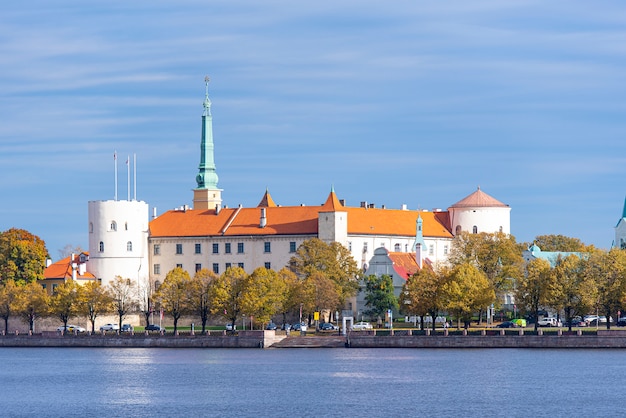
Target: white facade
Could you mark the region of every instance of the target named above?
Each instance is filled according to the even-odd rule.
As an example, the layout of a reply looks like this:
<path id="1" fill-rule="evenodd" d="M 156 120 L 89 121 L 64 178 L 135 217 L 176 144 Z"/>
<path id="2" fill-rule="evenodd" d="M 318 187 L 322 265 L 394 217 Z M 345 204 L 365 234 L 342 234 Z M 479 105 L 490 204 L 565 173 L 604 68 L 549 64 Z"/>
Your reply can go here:
<path id="1" fill-rule="evenodd" d="M 148 243 L 148 235 L 149 209 L 147 203 L 140 201 L 123 201 L 110 200 L 106 201 L 88 201 L 89 240 L 89 254 L 88 269 L 105 286 L 119 276 L 136 281 L 138 285 L 146 285 L 148 278 L 149 264 L 147 247 Z"/>

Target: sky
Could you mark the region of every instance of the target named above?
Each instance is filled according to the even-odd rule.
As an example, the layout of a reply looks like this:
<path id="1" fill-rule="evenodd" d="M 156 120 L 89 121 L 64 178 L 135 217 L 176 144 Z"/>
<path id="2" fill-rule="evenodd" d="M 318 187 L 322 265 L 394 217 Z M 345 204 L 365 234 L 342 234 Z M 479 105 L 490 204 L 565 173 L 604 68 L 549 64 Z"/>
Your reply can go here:
<path id="1" fill-rule="evenodd" d="M 138 197 L 160 213 L 192 202 L 200 155 L 200 132 L 205 76 L 209 75 L 216 165 L 224 206 L 257 206 L 267 188 L 278 205 L 322 205 L 332 188 L 351 207 L 363 201 L 390 208 L 446 209 L 478 188 L 511 207 L 511 232 L 518 242 L 531 242 L 537 235 L 562 234 L 602 248 L 610 248 L 626 194 L 626 5 L 621 1 L 468 0 L 431 1 L 399 0 L 392 2 L 360 0 L 297 2 L 291 0 L 115 1 L 100 2 L 35 0 L 28 2 L 5 2 L 0 8 L 0 230 L 23 228 L 42 238 L 54 260 L 66 245 L 88 249 L 87 201 L 115 198 L 114 152 L 118 152 L 118 198 Z M 136 155 L 137 187 L 128 189 L 127 156 Z"/>

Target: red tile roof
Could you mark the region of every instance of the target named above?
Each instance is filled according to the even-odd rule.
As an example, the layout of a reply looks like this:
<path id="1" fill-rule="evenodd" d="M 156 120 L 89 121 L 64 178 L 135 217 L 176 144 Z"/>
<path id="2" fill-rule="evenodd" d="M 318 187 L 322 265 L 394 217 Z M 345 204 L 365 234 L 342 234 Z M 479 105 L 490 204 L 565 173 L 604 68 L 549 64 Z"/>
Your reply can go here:
<path id="1" fill-rule="evenodd" d="M 44 279 L 71 279 L 72 275 L 71 256 L 69 256 L 56 262 L 45 268 L 44 273 Z M 91 272 L 86 272 L 82 275 L 77 273 L 77 279 L 95 279 L 95 276 Z M 74 262 L 78 264 L 79 260 L 80 254 L 74 255 Z M 88 255 L 85 251 L 83 254 Z"/>
<path id="2" fill-rule="evenodd" d="M 320 212 L 340 211 L 348 213 L 348 234 L 414 236 L 416 232 L 416 221 L 418 215 L 416 211 L 354 207 L 344 207 L 332 191 L 323 205 L 319 206 L 269 206 L 265 208 L 267 221 L 265 228 L 260 227 L 261 208 L 231 208 L 223 209 L 218 212 L 214 210 L 174 210 L 166 212 L 150 222 L 150 236 L 155 237 L 179 237 L 261 235 L 309 235 L 316 236 L 318 232 L 318 218 Z M 423 220 L 423 235 L 427 237 L 439 237 L 452 238 L 449 225 L 449 217 L 447 212 L 420 212 Z"/>
<path id="3" fill-rule="evenodd" d="M 393 263 L 393 267 L 397 274 L 406 280 L 410 276 L 420 270 L 415 257 L 415 253 L 389 252 L 388 255 L 390 259 Z"/>
<path id="4" fill-rule="evenodd" d="M 479 187 L 476 191 L 464 198 L 450 207 L 455 208 L 480 207 L 510 207 L 489 195 L 483 192 Z"/>

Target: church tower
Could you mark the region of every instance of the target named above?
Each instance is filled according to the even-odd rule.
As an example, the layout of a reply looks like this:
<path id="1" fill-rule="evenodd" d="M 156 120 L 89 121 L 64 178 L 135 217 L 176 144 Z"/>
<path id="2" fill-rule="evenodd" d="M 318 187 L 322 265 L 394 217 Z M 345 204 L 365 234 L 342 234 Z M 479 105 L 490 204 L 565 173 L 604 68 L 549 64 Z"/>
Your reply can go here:
<path id="1" fill-rule="evenodd" d="M 218 178 L 214 161 L 214 150 L 211 109 L 211 102 L 208 95 L 208 90 L 209 76 L 205 77 L 205 99 L 203 104 L 204 110 L 202 116 L 201 147 L 201 155 L 199 167 L 199 171 L 196 177 L 197 186 L 194 190 L 193 208 L 201 210 L 219 210 L 222 201 L 221 196 L 221 189 L 217 189 Z"/>
<path id="2" fill-rule="evenodd" d="M 626 249 L 626 198 L 624 204 L 621 218 L 620 218 L 615 227 L 615 238 L 613 246 L 622 249 Z"/>

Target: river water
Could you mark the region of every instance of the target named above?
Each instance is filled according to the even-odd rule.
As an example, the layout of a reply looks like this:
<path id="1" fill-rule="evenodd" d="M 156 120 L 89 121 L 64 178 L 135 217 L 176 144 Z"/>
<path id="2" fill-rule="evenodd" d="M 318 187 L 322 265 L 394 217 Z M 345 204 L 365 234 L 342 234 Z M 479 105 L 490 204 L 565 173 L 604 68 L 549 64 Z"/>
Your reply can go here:
<path id="1" fill-rule="evenodd" d="M 400 417 L 413 416 L 436 417 L 541 417 L 582 416 L 608 417 L 624 415 L 623 396 L 626 367 L 626 352 L 619 350 L 450 349 L 161 349 L 33 348 L 0 348 L 0 416 L 5 417 L 288 417 Z"/>

